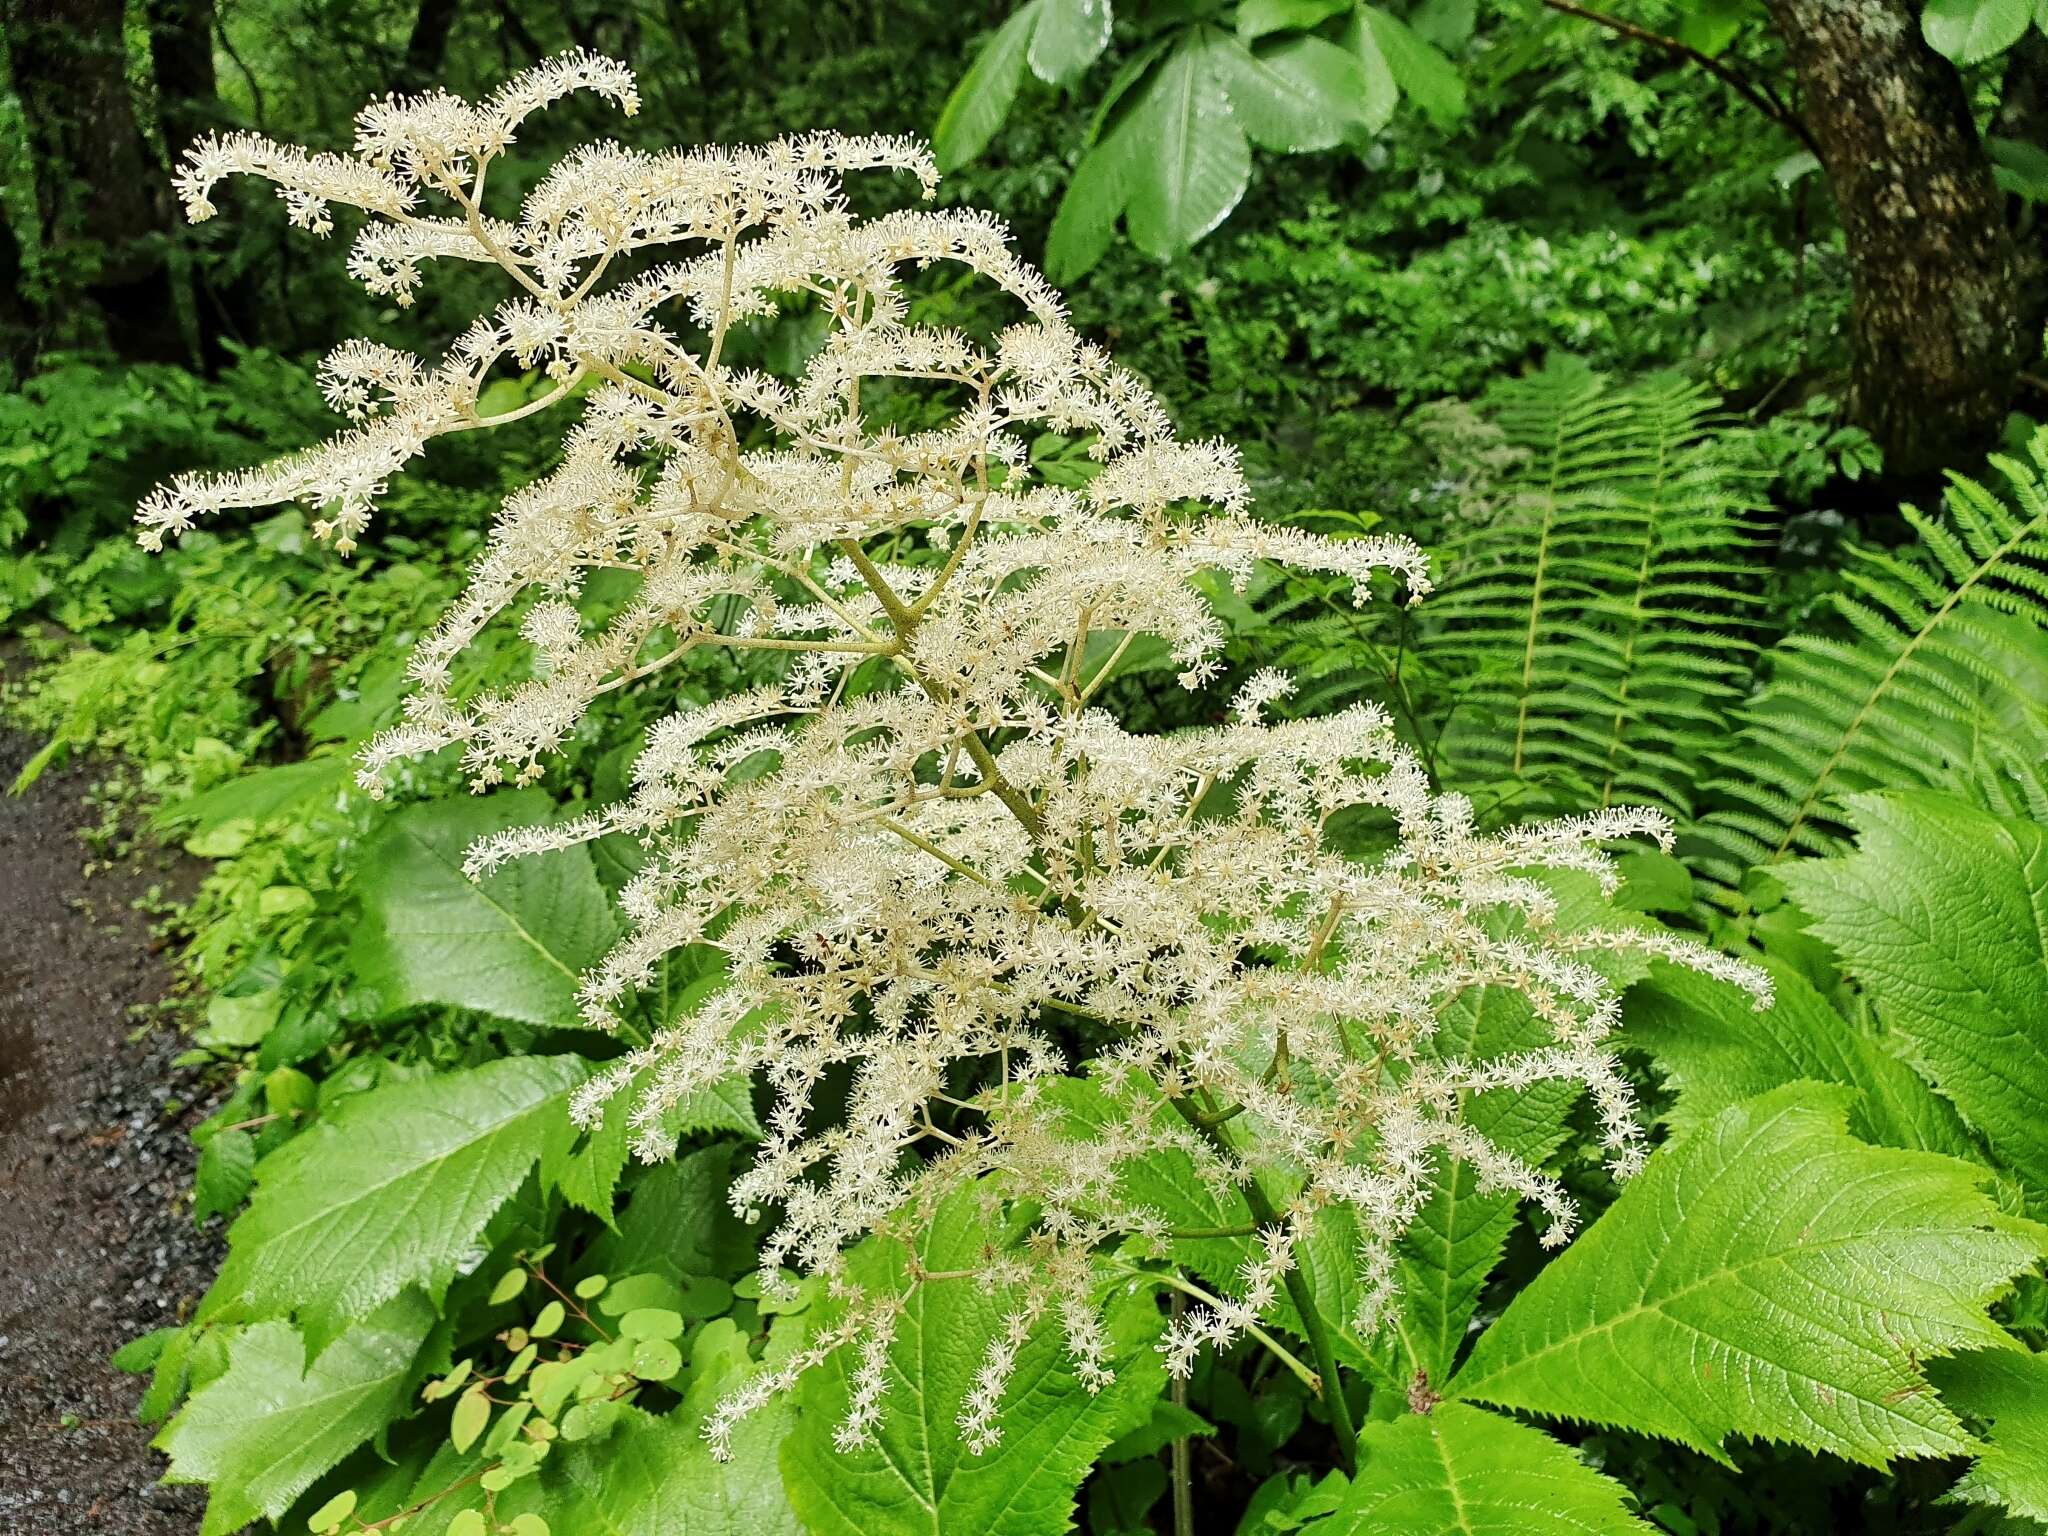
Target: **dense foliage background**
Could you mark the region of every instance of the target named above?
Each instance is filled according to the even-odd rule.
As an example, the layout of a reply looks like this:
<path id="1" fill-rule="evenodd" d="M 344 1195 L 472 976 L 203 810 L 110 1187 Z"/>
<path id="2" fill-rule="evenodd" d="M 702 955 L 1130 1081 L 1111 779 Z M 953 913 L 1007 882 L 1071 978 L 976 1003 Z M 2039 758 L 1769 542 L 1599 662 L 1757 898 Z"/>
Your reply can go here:
<path id="1" fill-rule="evenodd" d="M 194 1051 L 222 1098 L 201 1126 L 196 1219 L 233 1221 L 232 1259 L 195 1319 L 127 1350 L 176 1477 L 210 1484 L 209 1533 L 242 1528 L 631 1531 L 1170 1531 L 1182 1475 L 1198 1530 L 2027 1531 L 2048 1523 L 2048 1305 L 2036 1218 L 2048 1208 L 2048 442 L 2040 206 L 2048 194 L 2048 33 L 2007 0 L 1634 4 L 1612 17 L 1557 0 L 1424 0 L 1409 9 L 1287 0 L 1218 4 L 577 3 L 460 0 L 5 0 L 0 146 L 0 602 L 13 711 L 61 753 L 106 753 L 109 839 L 147 830 L 214 862 L 178 914 Z M 234 219 L 175 224 L 168 165 L 198 133 L 237 126 L 340 146 L 359 102 L 393 86 L 477 91 L 545 54 L 580 44 L 624 57 L 640 72 L 642 145 L 757 139 L 811 127 L 936 134 L 950 200 L 997 209 L 1065 282 L 1075 320 L 1148 378 L 1191 434 L 1243 444 L 1263 515 L 1338 533 L 1390 527 L 1432 547 L 1442 592 L 1417 610 L 1356 611 L 1313 580 L 1269 578 L 1225 606 L 1236 665 L 1297 668 L 1304 714 L 1369 696 L 1485 821 L 1648 801 L 1677 819 L 1678 855 L 1632 854 L 1617 909 L 1765 960 L 1779 1000 L 1762 1019 L 1662 966 L 1633 971 L 1623 1043 L 1671 1143 L 1625 1195 L 1579 1172 L 1592 1229 L 1550 1260 L 1510 1201 L 1453 1163 L 1406 1260 L 1414 1304 L 1397 1341 L 1344 1342 L 1371 1473 L 1346 1483 L 1316 1394 L 1249 1345 L 1166 1393 L 1134 1319 L 1128 1387 L 1100 1400 L 1050 1392 L 993 1457 L 968 1458 L 946 1406 L 991 1320 L 970 1304 L 918 1318 L 928 1441 L 835 1461 L 832 1376 L 752 1426 L 738 1463 L 714 1466 L 695 1431 L 720 1389 L 801 1340 L 809 1312 L 748 1293 L 751 1239 L 722 1202 L 735 1141 L 759 1130 L 743 1091 L 676 1117 L 677 1162 L 629 1166 L 621 1124 L 579 1140 L 560 1102 L 611 1044 L 574 1028 L 573 976 L 609 942 L 630 845 L 464 882 L 459 850 L 478 833 L 622 788 L 632 750 L 669 695 L 622 689 L 539 787 L 472 800 L 452 764 L 426 768 L 383 806 L 350 789 L 348 751 L 395 708 L 404 650 L 449 597 L 499 498 L 547 465 L 547 434 L 439 444 L 352 563 L 315 553 L 298 511 L 213 527 L 150 561 L 125 529 L 135 498 L 170 469 L 250 462 L 327 430 L 311 371 L 320 349 L 355 333 L 428 348 L 466 323 L 477 295 L 445 275 L 407 312 L 362 297 L 273 202 L 236 188 Z M 1125 715 L 1160 730 L 1209 718 L 1164 666 L 1122 686 Z M 1584 1169 L 1585 1112 L 1554 1104 L 1515 1133 L 1545 1166 Z M 568 105 L 513 152 L 510 182 L 614 123 Z M 1220 1285 L 1239 1257 L 1219 1239 L 1184 1262 Z M 802 357 L 817 330 L 794 314 L 762 345 Z M 706 661 L 688 686 L 708 698 L 749 679 Z M 1085 478 L 1078 445 L 1048 436 L 1037 458 Z M 483 650 L 475 680 L 515 676 L 524 655 Z M 1788 1249 L 1747 1250 L 1758 1229 L 1801 1235 Z M 706 978 L 675 966 L 669 1012 Z M 978 1242 L 966 1212 L 934 1244 Z M 531 1368 L 556 1336 L 574 1359 Z"/>

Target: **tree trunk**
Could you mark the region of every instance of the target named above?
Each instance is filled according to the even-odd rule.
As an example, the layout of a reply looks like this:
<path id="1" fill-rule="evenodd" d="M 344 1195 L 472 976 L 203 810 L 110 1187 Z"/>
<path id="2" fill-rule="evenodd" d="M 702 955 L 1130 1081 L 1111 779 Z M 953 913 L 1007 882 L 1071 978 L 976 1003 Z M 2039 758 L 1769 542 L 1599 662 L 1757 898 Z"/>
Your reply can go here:
<path id="1" fill-rule="evenodd" d="M 151 60 L 156 81 L 160 127 L 172 171 L 176 169 L 188 147 L 203 134 L 228 127 L 228 116 L 219 96 L 214 54 L 215 0 L 146 0 Z M 262 294 L 254 273 L 230 270 L 188 231 L 181 231 L 191 255 L 191 284 L 202 360 L 209 371 L 218 370 L 231 359 L 225 341 L 252 342 L 263 332 Z"/>
<path id="2" fill-rule="evenodd" d="M 2014 393 L 2021 350 L 2016 250 L 1960 77 L 1921 37 L 1917 4 L 1904 0 L 1766 0 L 1802 87 L 1802 115 L 1813 136 L 1845 231 L 1853 289 L 1851 414 L 1885 450 L 1888 471 L 1913 478 L 1965 460 L 1996 442 Z"/>
<path id="3" fill-rule="evenodd" d="M 420 0 L 408 41 L 402 73 L 405 89 L 414 92 L 422 91 L 439 82 L 444 67 L 449 39 L 460 8 L 458 0 Z"/>
<path id="4" fill-rule="evenodd" d="M 0 390 L 11 387 L 17 375 L 27 370 L 35 351 L 36 333 L 39 319 L 24 293 L 22 253 L 11 223 L 0 216 Z"/>
<path id="5" fill-rule="evenodd" d="M 168 188 L 140 133 L 128 88 L 122 0 L 1 0 L 16 87 L 28 128 L 45 271 L 60 292 L 65 289 L 94 303 L 106 320 L 109 341 L 120 356 L 138 360 L 182 360 L 188 357 L 173 296 Z"/>

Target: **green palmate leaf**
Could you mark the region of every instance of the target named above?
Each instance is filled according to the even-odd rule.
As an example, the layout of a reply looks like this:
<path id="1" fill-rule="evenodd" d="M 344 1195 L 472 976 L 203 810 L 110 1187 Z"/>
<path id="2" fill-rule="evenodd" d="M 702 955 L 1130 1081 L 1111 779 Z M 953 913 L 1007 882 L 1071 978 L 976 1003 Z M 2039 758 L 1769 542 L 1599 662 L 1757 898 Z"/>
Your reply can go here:
<path id="1" fill-rule="evenodd" d="M 1046 242 L 1046 272 L 1054 281 L 1070 281 L 1099 263 L 1114 237 L 1116 220 L 1123 210 L 1143 164 L 1142 146 L 1132 120 L 1129 116 L 1083 156 L 1062 197 Z"/>
<path id="2" fill-rule="evenodd" d="M 956 1420 L 990 1340 L 1002 1327 L 1008 1298 L 972 1283 L 953 1281 L 920 1285 L 907 1300 L 889 1351 L 888 1394 L 874 1444 L 850 1454 L 835 1449 L 832 1432 L 846 1412 L 851 1366 L 844 1350 L 807 1376 L 798 1396 L 799 1420 L 782 1453 L 785 1486 L 811 1536 L 1056 1536 L 1070 1527 L 1078 1487 L 1101 1450 L 1146 1421 L 1164 1380 L 1155 1342 L 1161 1319 L 1150 1296 L 1126 1297 L 1110 1320 L 1116 1382 L 1091 1396 L 1067 1367 L 1056 1328 L 1041 1328 L 1022 1349 L 1000 1413 L 1001 1443 L 978 1455 L 965 1446 Z M 934 1272 L 973 1265 L 991 1235 L 977 1213 L 976 1192 L 968 1188 L 941 1204 L 919 1241 L 920 1262 Z M 905 1267 L 897 1245 L 871 1244 L 857 1251 L 850 1262 L 856 1280 L 900 1290 Z"/>
<path id="3" fill-rule="evenodd" d="M 2015 1516 L 2048 1525 L 2048 1355 L 1986 1350 L 1937 1362 L 1930 1372 L 1945 1402 L 1981 1430 L 1985 1443 L 1971 1468 L 1952 1491 L 1952 1497 L 1968 1502 L 2001 1506 Z"/>
<path id="4" fill-rule="evenodd" d="M 1334 147 L 1348 135 L 1370 126 L 1366 117 L 1369 80 L 1357 55 L 1319 37 L 1293 37 L 1275 46 L 1254 51 L 1227 37 L 1216 40 L 1207 55 L 1222 83 L 1236 121 L 1253 143 L 1272 151 L 1293 152 Z"/>
<path id="5" fill-rule="evenodd" d="M 288 1323 L 263 1322 L 238 1333 L 229 1346 L 227 1371 L 196 1393 L 154 1443 L 172 1459 L 166 1481 L 212 1485 L 201 1536 L 226 1536 L 258 1517 L 277 1518 L 320 1476 L 405 1409 L 410 1369 L 433 1321 L 432 1309 L 417 1294 L 394 1300 L 341 1335 L 309 1365 L 305 1340 Z"/>
<path id="6" fill-rule="evenodd" d="M 1463 76 L 1441 51 L 1396 17 L 1374 5 L 1361 5 L 1358 12 L 1374 48 L 1378 51 L 1395 86 L 1440 127 L 1450 127 L 1465 114 L 1466 98 Z M 1384 126 L 1384 118 L 1373 126 Z"/>
<path id="7" fill-rule="evenodd" d="M 1914 792 L 1851 797 L 1850 817 L 1860 830 L 1856 853 L 1792 866 L 1780 871 L 1792 895 L 1815 919 L 1811 931 L 1832 945 L 1916 1062 L 2043 1203 L 2048 1197 L 2048 986 L 2048 833 L 2037 823 L 1999 818 L 1940 795 Z"/>
<path id="8" fill-rule="evenodd" d="M 1740 1101 L 1791 1082 L 1808 1080 L 1841 1084 L 1857 1090 L 1849 1126 L 1859 1138 L 1969 1158 L 1976 1151 L 1956 1111 L 1875 1036 L 1849 1021 L 1790 965 L 1766 959 L 1774 985 L 1774 1006 L 1758 1014 L 1746 998 L 1691 971 L 1661 961 L 1653 963 L 1651 980 L 1628 994 L 1624 1042 L 1649 1052 L 1678 1096 L 1666 1119 L 1676 1130 L 1687 1130 Z"/>
<path id="9" fill-rule="evenodd" d="M 990 39 L 946 101 L 933 134 L 933 151 L 941 170 L 951 171 L 980 155 L 1008 115 L 1026 72 L 1033 34 L 1040 17 L 1040 0 L 1020 7 Z"/>
<path id="10" fill-rule="evenodd" d="M 553 809 L 540 791 L 523 790 L 481 798 L 461 797 L 411 807 L 394 815 L 368 851 L 360 890 L 365 922 L 355 957 L 360 979 L 390 1009 L 433 1003 L 468 1008 L 535 1025 L 575 1025 L 580 1020 L 575 995 L 580 973 L 600 958 L 617 934 L 611 910 L 586 850 L 580 847 L 517 861 L 480 881 L 470 881 L 461 870 L 466 850 L 475 840 L 505 827 L 546 821 Z"/>
<path id="11" fill-rule="evenodd" d="M 1928 0 L 1922 19 L 1922 31 L 1929 45 L 1954 62 L 1968 67 L 2009 49 L 2026 31 L 2033 16 L 2033 0 Z"/>
<path id="12" fill-rule="evenodd" d="M 1276 32 L 1307 30 L 1351 8 L 1354 0 L 1240 0 L 1235 16 L 1236 33 L 1248 43 Z"/>
<path id="13" fill-rule="evenodd" d="M 1111 0 L 1037 0 L 1038 20 L 1029 40 L 1028 59 L 1032 72 L 1049 84 L 1062 84 L 1084 72 L 1102 52 L 1110 37 L 1112 18 Z"/>
<path id="14" fill-rule="evenodd" d="M 317 1343 L 412 1285 L 438 1296 L 472 1259 L 479 1233 L 533 1169 L 549 1139 L 568 1136 L 566 1096 L 589 1072 L 576 1057 L 513 1057 L 470 1070 L 395 1084 L 345 1099 L 329 1118 L 293 1139 L 258 1167 L 256 1196 L 230 1232 L 230 1254 L 200 1316 L 257 1318 L 296 1313 Z"/>
<path id="15" fill-rule="evenodd" d="M 1165 260 L 1221 224 L 1241 199 L 1250 178 L 1250 156 L 1245 134 L 1232 115 L 1227 91 L 1211 56 L 1215 49 L 1238 46 L 1223 34 L 1209 27 L 1195 32 L 1173 49 L 1142 87 L 1143 96 L 1131 109 L 1129 124 L 1144 149 L 1129 195 L 1125 216 L 1132 239 L 1147 254 Z"/>
<path id="16" fill-rule="evenodd" d="M 1310 1527 L 1317 1536 L 1646 1536 L 1653 1529 L 1627 1511 L 1622 1486 L 1588 1467 L 1570 1451 L 1538 1430 L 1463 1404 L 1446 1403 L 1426 1415 L 1408 1414 L 1392 1421 L 1368 1424 L 1360 1434 L 1360 1468 L 1329 1518 Z"/>
<path id="17" fill-rule="evenodd" d="M 1973 1446 L 1966 1430 L 1929 1387 L 1922 1362 L 1954 1352 L 2011 1345 L 1983 1307 L 2042 1252 L 2040 1229 L 2002 1218 L 1978 1187 L 1980 1171 L 1940 1155 L 1867 1146 L 1845 1133 L 1849 1091 L 1798 1083 L 1732 1107 L 1658 1152 L 1612 1208 L 1523 1291 L 1481 1339 L 1450 1389 L 1461 1398 L 1658 1434 L 1722 1459 L 1729 1435 L 1784 1441 L 1883 1468 L 1896 1456 L 1959 1455 Z"/>

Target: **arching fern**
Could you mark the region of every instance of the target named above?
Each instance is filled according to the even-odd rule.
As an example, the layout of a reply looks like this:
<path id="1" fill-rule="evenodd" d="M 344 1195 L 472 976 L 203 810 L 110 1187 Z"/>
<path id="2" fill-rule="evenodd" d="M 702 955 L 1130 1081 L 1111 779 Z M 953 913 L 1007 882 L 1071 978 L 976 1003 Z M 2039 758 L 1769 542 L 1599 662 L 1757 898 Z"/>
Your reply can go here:
<path id="1" fill-rule="evenodd" d="M 1697 763 L 1716 743 L 1727 712 L 1746 690 L 1754 648 L 1746 616 L 1758 600 L 1752 524 L 1760 478 L 1742 463 L 1739 438 L 1714 430 L 1712 397 L 1697 385 L 1665 377 L 1619 387 L 1580 367 L 1555 367 L 1497 390 L 1492 415 L 1520 455 L 1502 512 L 1452 545 L 1442 558 L 1443 588 L 1422 611 L 1431 632 L 1422 647 L 1435 667 L 1458 681 L 1442 747 L 1453 781 L 1543 786 L 1576 806 L 1647 802 L 1687 815 Z"/>
<path id="2" fill-rule="evenodd" d="M 1833 807 L 1844 794 L 1881 786 L 1944 787 L 2001 810 L 2033 809 L 2048 799 L 2048 696 L 2041 692 L 2048 668 L 2048 430 L 2029 444 L 2026 459 L 1994 457 L 2008 497 L 1962 476 L 1952 476 L 1945 519 L 1904 509 L 1920 543 L 1902 550 L 1854 549 L 1831 603 L 1840 622 L 1837 633 L 1788 635 L 1768 654 L 1764 685 L 1740 713 L 1741 727 L 1732 745 L 1714 755 L 1719 774 L 1704 787 L 1720 802 L 1691 829 L 1699 866 L 1712 878 L 1735 886 L 1745 870 L 1793 855 L 1834 851 L 1846 834 Z"/>

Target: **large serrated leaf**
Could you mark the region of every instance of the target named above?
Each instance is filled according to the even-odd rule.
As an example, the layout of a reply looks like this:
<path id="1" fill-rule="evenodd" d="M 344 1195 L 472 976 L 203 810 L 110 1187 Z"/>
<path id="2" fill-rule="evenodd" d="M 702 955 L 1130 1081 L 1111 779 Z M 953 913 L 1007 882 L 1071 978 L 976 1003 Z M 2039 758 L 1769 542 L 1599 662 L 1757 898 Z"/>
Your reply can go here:
<path id="1" fill-rule="evenodd" d="M 226 1536 L 259 1517 L 278 1518 L 316 1479 L 404 1410 L 411 1365 L 433 1322 L 432 1309 L 416 1294 L 396 1299 L 341 1335 L 309 1365 L 305 1340 L 288 1323 L 267 1321 L 242 1331 L 229 1343 L 227 1371 L 196 1393 L 154 1443 L 172 1459 L 166 1482 L 210 1484 L 211 1492 L 201 1536 Z"/>
<path id="2" fill-rule="evenodd" d="M 811 1536 L 1058 1536 L 1071 1526 L 1077 1489 L 1097 1456 L 1115 1438 L 1146 1422 L 1164 1381 L 1155 1341 L 1161 1320 L 1149 1295 L 1125 1299 L 1110 1324 L 1116 1382 L 1091 1396 L 1064 1362 L 1057 1327 L 1041 1327 L 1023 1347 L 1000 1413 L 1002 1442 L 981 1455 L 967 1449 L 956 1421 L 990 1341 L 1005 1320 L 1005 1298 L 972 1281 L 950 1280 L 921 1284 L 906 1303 L 889 1354 L 889 1388 L 874 1445 L 848 1454 L 835 1449 L 832 1432 L 845 1413 L 849 1390 L 846 1350 L 812 1371 L 799 1391 L 799 1424 L 782 1449 L 784 1480 L 791 1499 Z M 977 1214 L 975 1190 L 960 1191 L 938 1208 L 918 1244 L 921 1263 L 930 1271 L 953 1270 L 976 1265 L 989 1233 Z M 900 1290 L 905 1278 L 898 1246 L 872 1243 L 857 1251 L 851 1262 L 857 1280 Z"/>
<path id="3" fill-rule="evenodd" d="M 1845 1018 L 1794 967 L 1766 958 L 1774 989 L 1773 1006 L 1759 1013 L 1743 995 L 1694 972 L 1660 961 L 1653 966 L 1651 981 L 1629 992 L 1623 1042 L 1649 1052 L 1678 1096 L 1666 1119 L 1675 1130 L 1687 1130 L 1745 1099 L 1800 1079 L 1842 1084 L 1858 1090 L 1849 1126 L 1857 1136 L 1891 1145 L 1969 1157 L 1977 1153 L 1956 1111 L 1877 1038 Z"/>
<path id="4" fill-rule="evenodd" d="M 230 1232 L 230 1255 L 200 1314 L 247 1319 L 297 1315 L 318 1346 L 349 1320 L 363 1316 L 411 1285 L 437 1296 L 474 1256 L 474 1247 L 486 1224 L 531 1172 L 551 1137 L 567 1137 L 567 1093 L 589 1074 L 586 1064 L 574 1057 L 513 1057 L 470 1070 L 399 1083 L 345 1099 L 333 1115 L 289 1142 L 257 1168 L 257 1194 Z"/>
<path id="5" fill-rule="evenodd" d="M 1811 932 L 1830 943 L 1919 1067 L 2020 1177 L 2037 1203 L 2048 1200 L 2048 950 L 2048 831 L 2036 823 L 2000 818 L 1935 793 L 1910 792 L 1854 796 L 1846 801 L 1860 833 L 1854 854 L 1795 865 L 1779 871 L 1800 907 L 1815 917 Z"/>
<path id="6" fill-rule="evenodd" d="M 1562 1445 L 1539 1431 L 1464 1404 L 1446 1403 L 1431 1413 L 1366 1425 L 1360 1436 L 1360 1469 L 1329 1519 L 1311 1526 L 1317 1536 L 1646 1536 L 1653 1529 L 1627 1512 L 1621 1485 L 1593 1470 Z"/>
<path id="7" fill-rule="evenodd" d="M 1524 1290 L 1480 1340 L 1450 1390 L 1461 1398 L 1661 1435 L 1723 1460 L 1729 1435 L 1784 1441 L 1883 1468 L 1895 1457 L 1962 1455 L 1974 1442 L 1928 1384 L 1922 1363 L 1940 1355 L 2012 1344 L 1983 1308 L 2042 1252 L 2040 1230 L 2001 1218 L 1979 1187 L 1980 1170 L 1939 1155 L 1868 1146 L 1846 1134 L 1849 1090 L 1797 1083 L 1734 1106 L 1658 1152 L 1612 1208 Z"/>
<path id="8" fill-rule="evenodd" d="M 578 847 L 521 859 L 477 882 L 466 878 L 461 865 L 471 842 L 507 827 L 547 821 L 553 803 L 540 791 L 524 790 L 478 798 L 464 796 L 410 807 L 393 816 L 368 849 L 358 888 L 366 921 L 354 955 L 359 980 L 389 1010 L 432 1003 L 467 1008 L 538 1026 L 573 1026 L 579 1022 L 576 993 L 580 973 L 599 959 L 616 937 L 617 926 L 586 849 Z"/>
<path id="9" fill-rule="evenodd" d="M 1985 1443 L 1972 1466 L 1952 1491 L 1952 1497 L 1966 1502 L 1997 1505 L 2015 1516 L 2048 1526 L 2048 1355 L 1985 1350 L 1936 1363 L 1931 1372 L 1945 1402 L 1983 1430 Z"/>

